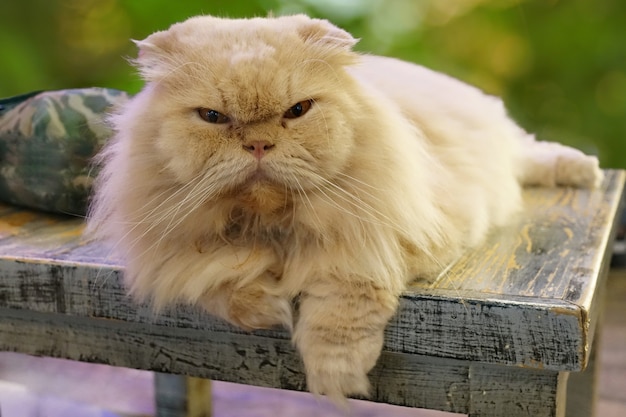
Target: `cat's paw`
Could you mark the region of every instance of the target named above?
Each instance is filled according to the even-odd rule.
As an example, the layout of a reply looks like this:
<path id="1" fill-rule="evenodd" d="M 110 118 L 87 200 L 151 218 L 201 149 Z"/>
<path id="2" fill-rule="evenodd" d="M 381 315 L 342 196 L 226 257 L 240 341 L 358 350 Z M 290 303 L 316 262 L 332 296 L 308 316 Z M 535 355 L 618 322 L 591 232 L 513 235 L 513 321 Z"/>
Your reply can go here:
<path id="1" fill-rule="evenodd" d="M 319 281 L 316 286 L 311 285 L 306 293 L 301 294 L 298 319 L 293 336 L 293 340 L 302 357 L 307 377 L 308 390 L 316 394 L 324 394 L 341 405 L 348 396 L 368 397 L 370 389 L 368 374 L 375 365 L 382 351 L 385 327 L 397 308 L 398 298 L 396 294 L 388 289 L 376 287 L 366 282 L 360 282 L 343 288 L 332 282 Z"/>
<path id="2" fill-rule="evenodd" d="M 598 159 L 594 156 L 588 156 L 581 153 L 565 153 L 558 158 L 556 169 L 556 183 L 562 185 L 569 185 L 578 187 L 589 188 L 599 187 L 603 179 L 603 173 L 599 167 Z"/>
<path id="3" fill-rule="evenodd" d="M 341 403 L 350 396 L 368 397 L 370 392 L 368 373 L 374 366 L 381 352 L 383 340 L 383 330 L 377 331 L 356 332 L 348 338 L 334 332 L 332 326 L 327 329 L 313 329 L 306 331 L 297 328 L 293 338 L 302 356 L 306 372 L 308 390 L 315 394 L 324 394 L 337 403 Z"/>
<path id="4" fill-rule="evenodd" d="M 229 302 L 228 315 L 229 321 L 238 326 L 247 330 L 262 329 L 270 328 L 276 326 L 282 326 L 290 330 L 293 328 L 291 303 L 286 299 L 280 296 L 272 294 L 266 291 L 261 287 L 245 287 L 234 291 Z"/>
<path id="5" fill-rule="evenodd" d="M 309 370 L 312 366 L 307 366 L 307 386 L 309 391 L 315 394 L 324 394 L 336 403 L 341 404 L 345 402 L 346 398 L 351 396 L 368 397 L 370 393 L 370 383 L 367 374 L 368 370 L 364 369 L 354 364 L 343 364 L 348 365 L 353 369 L 346 369 L 346 367 L 338 364 L 336 359 L 326 358 L 325 363 L 320 367 L 314 370 Z"/>
<path id="6" fill-rule="evenodd" d="M 524 185 L 563 186 L 571 186 L 585 188 L 599 187 L 603 179 L 603 173 L 599 166 L 598 158 L 587 155 L 577 149 L 566 146 L 559 143 L 538 141 L 531 140 L 525 143 L 521 167 L 521 180 Z"/>

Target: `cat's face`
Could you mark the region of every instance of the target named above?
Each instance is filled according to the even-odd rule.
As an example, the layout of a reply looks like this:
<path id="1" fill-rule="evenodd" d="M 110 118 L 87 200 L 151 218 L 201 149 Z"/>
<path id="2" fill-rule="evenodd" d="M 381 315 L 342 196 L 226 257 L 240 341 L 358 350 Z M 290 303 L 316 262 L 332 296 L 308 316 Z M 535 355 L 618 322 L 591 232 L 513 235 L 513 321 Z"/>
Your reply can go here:
<path id="1" fill-rule="evenodd" d="M 342 68 L 356 57 L 350 50 L 355 41 L 351 36 L 324 21 L 312 20 L 301 15 L 272 19 L 225 20 L 209 17 L 191 19 L 141 41 L 138 65 L 148 83 L 149 104 L 145 110 L 145 120 L 158 125 L 153 138 L 154 148 L 178 182 L 185 183 L 201 179 L 202 187 L 217 198 L 226 195 L 246 195 L 253 198 L 272 192 L 296 196 L 312 188 L 323 187 L 337 175 L 347 163 L 355 147 L 353 122 L 359 117 L 359 105 L 350 93 L 350 82 Z"/>

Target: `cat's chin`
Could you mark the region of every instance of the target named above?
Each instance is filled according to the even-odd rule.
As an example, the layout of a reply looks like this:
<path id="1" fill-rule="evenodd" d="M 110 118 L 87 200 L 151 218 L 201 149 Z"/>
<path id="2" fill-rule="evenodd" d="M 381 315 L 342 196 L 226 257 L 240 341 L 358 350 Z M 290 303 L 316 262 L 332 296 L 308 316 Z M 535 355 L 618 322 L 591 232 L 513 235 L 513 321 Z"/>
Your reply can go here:
<path id="1" fill-rule="evenodd" d="M 238 201 L 242 206 L 251 211 L 261 214 L 270 213 L 274 213 L 285 207 L 290 197 L 286 193 L 286 187 L 282 184 L 280 184 L 274 180 L 263 171 L 257 170 L 247 177 L 244 182 L 233 189 L 231 197 Z"/>

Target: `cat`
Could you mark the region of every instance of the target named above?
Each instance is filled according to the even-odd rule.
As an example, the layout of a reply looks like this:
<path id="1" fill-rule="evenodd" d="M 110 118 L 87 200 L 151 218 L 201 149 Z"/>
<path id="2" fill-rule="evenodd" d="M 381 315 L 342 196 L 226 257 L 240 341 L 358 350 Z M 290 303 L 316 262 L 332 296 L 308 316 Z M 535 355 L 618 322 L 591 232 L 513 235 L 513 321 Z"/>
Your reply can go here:
<path id="1" fill-rule="evenodd" d="M 354 52 L 355 37 L 327 21 L 297 15 L 267 18 L 231 19 L 197 16 L 136 42 L 140 51 L 135 62 L 146 86 L 110 119 L 116 134 L 94 163 L 101 166 L 89 215 L 87 233 L 112 242 L 125 259 L 125 280 L 131 294 L 158 307 L 191 302 L 244 330 L 283 326 L 291 330 L 294 343 L 303 360 L 309 391 L 339 399 L 352 395 L 368 395 L 368 375 L 381 353 L 384 328 L 398 307 L 399 296 L 412 279 L 432 279 L 464 251 L 480 243 L 491 229 L 504 224 L 521 208 L 521 187 L 525 185 L 596 187 L 603 178 L 596 158 L 559 144 L 537 141 L 509 118 L 501 101 L 457 80 L 409 62 Z M 297 319 L 291 302 L 298 297 Z"/>

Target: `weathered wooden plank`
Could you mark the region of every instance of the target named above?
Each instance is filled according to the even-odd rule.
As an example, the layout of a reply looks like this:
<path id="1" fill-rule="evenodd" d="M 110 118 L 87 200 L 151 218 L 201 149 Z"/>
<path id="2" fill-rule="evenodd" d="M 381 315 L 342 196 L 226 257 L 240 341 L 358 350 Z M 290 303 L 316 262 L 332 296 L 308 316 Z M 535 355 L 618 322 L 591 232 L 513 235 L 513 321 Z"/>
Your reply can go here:
<path id="1" fill-rule="evenodd" d="M 299 358 L 288 340 L 246 334 L 209 332 L 175 327 L 168 327 L 109 319 L 79 317 L 53 313 L 39 313 L 30 311 L 1 308 L 0 313 L 0 350 L 14 351 L 41 356 L 48 356 L 169 373 L 181 374 L 253 385 L 303 390 L 304 376 Z"/>
<path id="2" fill-rule="evenodd" d="M 225 334 L 221 335 L 209 334 L 195 330 L 142 325 L 127 322 L 27 312 L 11 309 L 0 309 L 0 350 L 18 350 L 26 353 L 102 363 L 248 384 L 295 390 L 305 390 L 305 379 L 301 363 L 288 341 L 250 335 Z M 563 416 L 566 374 L 553 371 L 483 364 L 413 355 L 384 352 L 370 376 L 372 383 L 372 400 L 397 405 L 426 408 L 466 414 L 475 417 L 517 416 L 548 417 Z"/>
<path id="3" fill-rule="evenodd" d="M 507 298 L 469 296 L 465 299 L 453 302 L 447 297 L 407 295 L 402 300 L 400 309 L 386 330 L 385 351 L 416 354 L 560 370 L 577 370 L 582 368 L 584 357 L 584 342 L 581 318 L 576 307 L 563 302 Z M 179 306 L 161 315 L 154 315 L 148 305 L 132 303 L 120 282 L 121 274 L 118 270 L 106 268 L 95 270 L 79 265 L 50 264 L 0 259 L 0 306 L 41 312 L 62 313 L 77 316 L 107 318 L 124 321 L 172 327 L 199 329 L 209 332 L 247 334 L 191 306 Z M 288 341 L 290 336 L 284 331 L 260 331 L 254 333 Z"/>
<path id="4" fill-rule="evenodd" d="M 289 341 L 253 335 L 221 334 L 202 332 L 196 330 L 144 325 L 119 321 L 30 312 L 11 309 L 0 309 L 0 350 L 15 351 L 41 356 L 47 356 L 164 372 L 232 382 L 302 391 L 306 386 L 303 368 Z M 468 387 L 467 381 L 468 363 L 411 355 L 384 353 L 379 364 L 371 373 L 373 400 L 412 407 L 425 407 L 463 413 L 467 409 Z"/>
<path id="5" fill-rule="evenodd" d="M 575 371 L 584 369 L 585 353 L 585 331 L 579 309 L 575 306 L 562 302 L 538 300 L 511 297 L 507 299 L 470 297 L 452 304 L 448 299 L 424 295 L 403 298 L 400 311 L 386 329 L 385 350 L 467 360 L 544 369 Z"/>

